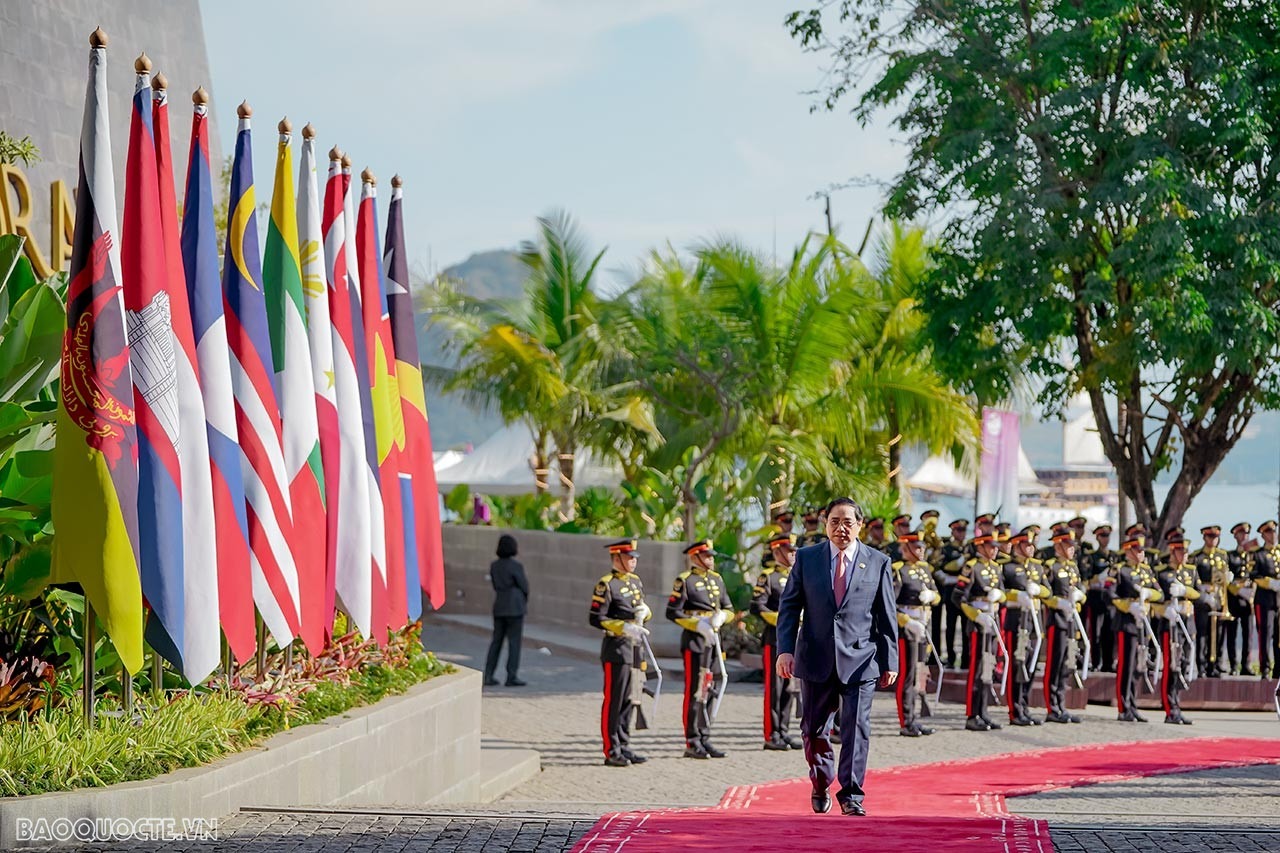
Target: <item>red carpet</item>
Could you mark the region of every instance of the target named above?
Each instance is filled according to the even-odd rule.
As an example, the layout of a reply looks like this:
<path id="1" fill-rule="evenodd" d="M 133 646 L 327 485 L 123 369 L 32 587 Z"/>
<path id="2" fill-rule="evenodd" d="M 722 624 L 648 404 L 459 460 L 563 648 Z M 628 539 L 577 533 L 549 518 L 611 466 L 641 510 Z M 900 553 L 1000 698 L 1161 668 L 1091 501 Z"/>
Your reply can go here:
<path id="1" fill-rule="evenodd" d="M 810 785 L 806 778 L 730 788 L 721 803 L 713 808 L 627 812 L 604 816 L 574 849 L 574 853 L 603 853 L 625 849 L 627 853 L 712 850 L 758 851 L 801 850 L 810 853 L 832 850 L 850 851 L 954 853 L 985 851 L 1050 853 L 1053 849 L 1045 822 L 1015 816 L 1006 809 L 1005 798 L 1061 788 L 1188 771 L 1280 762 L 1280 739 L 1198 738 L 1185 740 L 1076 746 L 868 771 L 866 806 L 870 817 L 856 818 L 840 816 L 833 794 L 833 813 L 815 816 L 809 806 Z"/>

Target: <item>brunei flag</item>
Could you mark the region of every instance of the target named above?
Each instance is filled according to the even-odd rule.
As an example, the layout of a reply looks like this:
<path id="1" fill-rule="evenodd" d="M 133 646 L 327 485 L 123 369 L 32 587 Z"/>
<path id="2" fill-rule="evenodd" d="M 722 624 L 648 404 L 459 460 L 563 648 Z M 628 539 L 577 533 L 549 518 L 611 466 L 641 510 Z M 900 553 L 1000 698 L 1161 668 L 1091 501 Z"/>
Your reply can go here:
<path id="1" fill-rule="evenodd" d="M 282 648 L 302 633 L 298 609 L 299 586 L 292 545 L 293 530 L 288 482 L 282 447 L 282 431 L 262 278 L 251 153 L 250 107 L 243 102 L 238 110 L 240 118 L 230 185 L 227 244 L 224 260 L 223 288 L 242 472 L 246 497 L 254 602 L 276 643 Z"/>
<path id="2" fill-rule="evenodd" d="M 403 414 L 404 436 L 400 474 L 409 593 L 410 615 L 416 618 L 413 608 L 416 582 L 427 595 L 433 608 L 438 610 L 445 601 L 444 571 L 438 492 L 414 318 L 414 308 L 409 282 L 402 209 L 402 185 L 398 176 L 392 178 L 392 194 L 388 216 L 384 261 L 384 281 L 394 343 L 395 369 Z M 416 563 L 417 577 L 412 572 Z"/>
<path id="3" fill-rule="evenodd" d="M 67 330 L 64 338 L 52 490 L 52 515 L 57 534 L 53 543 L 53 582 L 78 582 L 104 625 L 127 671 L 136 672 L 142 667 L 142 602 L 138 555 L 136 441 L 133 385 L 126 331 L 109 134 L 105 37 L 99 29 L 91 37 L 89 76 L 81 135 L 75 227 L 67 299 Z"/>
<path id="4" fill-rule="evenodd" d="M 294 190 L 290 124 L 286 118 L 280 122 L 275 175 L 263 264 L 263 280 L 282 426 L 282 447 L 294 529 L 293 550 L 298 577 L 301 637 L 313 656 L 323 651 L 325 636 L 330 633 L 332 610 L 327 625 L 325 609 L 326 527 L 318 422 L 298 244 L 298 228 Z"/>

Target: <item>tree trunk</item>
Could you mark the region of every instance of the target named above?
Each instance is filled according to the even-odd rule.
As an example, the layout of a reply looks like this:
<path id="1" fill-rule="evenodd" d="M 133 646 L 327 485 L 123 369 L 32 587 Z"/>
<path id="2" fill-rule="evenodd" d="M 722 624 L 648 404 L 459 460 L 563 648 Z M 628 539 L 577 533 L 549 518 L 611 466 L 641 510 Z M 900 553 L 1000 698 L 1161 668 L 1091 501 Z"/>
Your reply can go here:
<path id="1" fill-rule="evenodd" d="M 899 421 L 895 408 L 891 401 L 887 409 L 887 424 L 890 437 L 888 447 L 888 476 L 891 488 L 897 496 L 899 509 L 902 505 L 901 444 L 901 437 Z"/>
<path id="2" fill-rule="evenodd" d="M 532 462 L 535 481 L 535 494 L 540 495 L 545 494 L 548 490 L 549 465 L 548 454 L 548 431 L 534 428 L 532 431 L 534 444 Z"/>
<path id="3" fill-rule="evenodd" d="M 567 442 L 563 444 L 557 442 L 557 457 L 561 490 L 561 514 L 567 522 L 575 517 L 575 505 L 576 491 L 574 479 L 575 450 L 571 443 Z"/>

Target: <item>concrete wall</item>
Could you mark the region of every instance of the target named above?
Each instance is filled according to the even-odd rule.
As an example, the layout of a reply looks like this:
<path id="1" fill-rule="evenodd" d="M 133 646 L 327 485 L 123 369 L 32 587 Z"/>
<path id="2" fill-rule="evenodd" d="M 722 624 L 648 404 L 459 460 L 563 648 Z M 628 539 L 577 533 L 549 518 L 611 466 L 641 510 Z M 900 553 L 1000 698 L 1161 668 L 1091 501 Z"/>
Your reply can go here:
<path id="1" fill-rule="evenodd" d="M 594 583 L 610 571 L 610 560 L 604 546 L 617 538 L 574 534 L 563 534 L 463 525 L 445 525 L 443 539 L 448 591 L 442 613 L 491 614 L 494 594 L 487 572 L 494 559 L 498 537 L 507 532 L 516 537 L 519 549 L 518 560 L 524 565 L 530 586 L 528 621 L 582 633 L 586 637 L 600 637 L 600 630 L 589 627 L 588 616 Z M 678 655 L 680 629 L 665 619 L 666 601 L 677 575 L 684 569 L 686 563 L 681 544 L 640 540 L 636 570 L 645 588 L 646 600 L 655 617 L 649 625 L 656 653 L 668 656 Z"/>
<path id="2" fill-rule="evenodd" d="M 180 770 L 151 780 L 21 798 L 0 798 L 0 850 L 48 842 L 16 843 L 16 819 L 176 818 L 179 828 L 183 818 L 221 819 L 244 806 L 390 805 L 413 806 L 449 802 L 474 802 L 480 798 L 481 768 L 481 674 L 466 669 L 419 684 L 402 696 L 388 698 L 371 707 L 355 709 L 332 719 L 276 735 L 259 747 L 203 767 Z"/>

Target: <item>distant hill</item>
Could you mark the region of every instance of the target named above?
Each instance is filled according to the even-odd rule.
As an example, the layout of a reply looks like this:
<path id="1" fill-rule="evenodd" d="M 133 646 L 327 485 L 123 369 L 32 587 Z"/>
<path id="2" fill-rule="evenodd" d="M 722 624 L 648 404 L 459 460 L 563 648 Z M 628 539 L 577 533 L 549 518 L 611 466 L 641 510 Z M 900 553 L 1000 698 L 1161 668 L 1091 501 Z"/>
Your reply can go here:
<path id="1" fill-rule="evenodd" d="M 471 255 L 466 261 L 443 270 L 442 277 L 455 283 L 463 291 L 477 297 L 489 299 L 516 299 L 522 294 L 527 271 L 514 251 L 494 250 Z M 427 389 L 433 448 L 438 451 L 467 444 L 479 445 L 503 427 L 502 419 L 493 411 L 477 411 L 457 396 Z M 420 313 L 416 319 L 421 360 L 425 366 L 452 367 L 443 349 L 444 331 L 428 328 L 426 316 Z M 418 287 L 429 287 L 433 285 L 424 283 Z"/>

